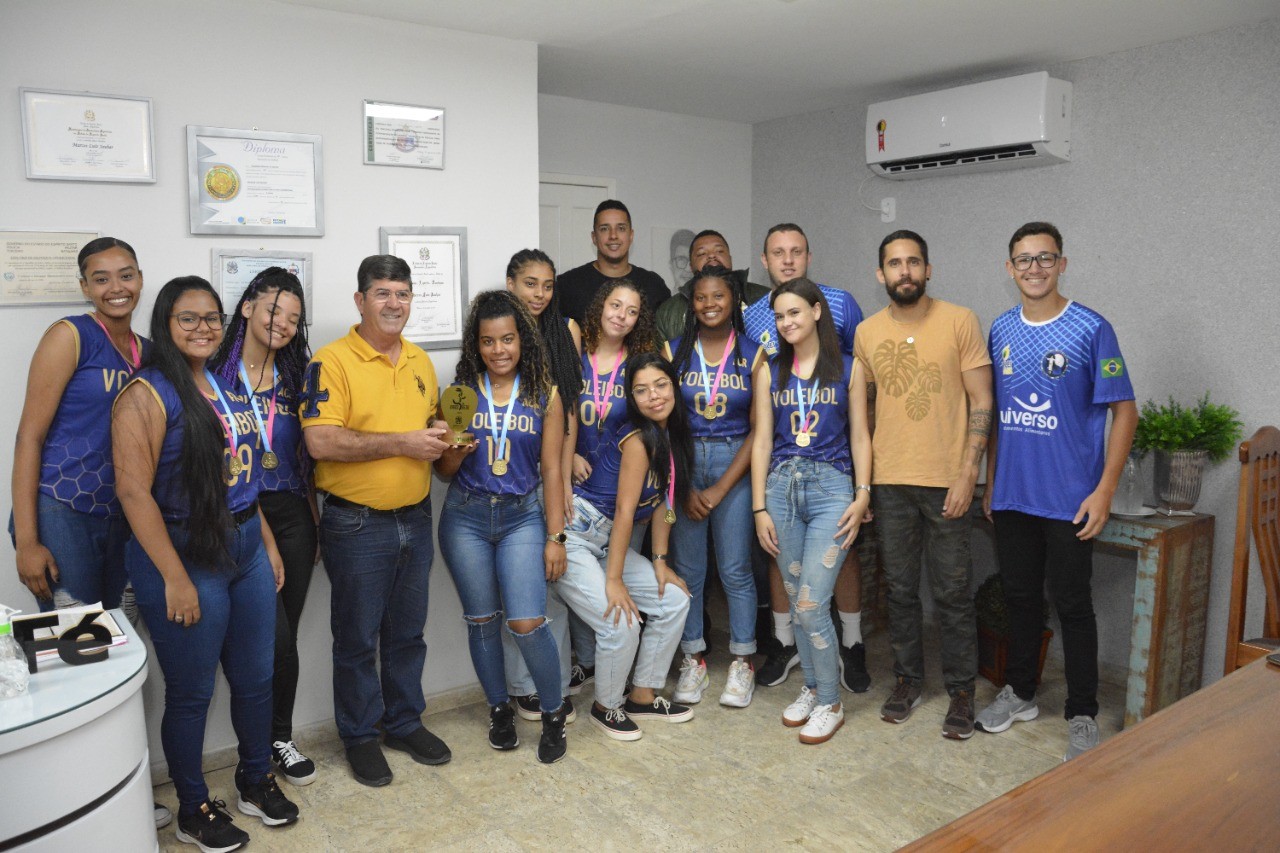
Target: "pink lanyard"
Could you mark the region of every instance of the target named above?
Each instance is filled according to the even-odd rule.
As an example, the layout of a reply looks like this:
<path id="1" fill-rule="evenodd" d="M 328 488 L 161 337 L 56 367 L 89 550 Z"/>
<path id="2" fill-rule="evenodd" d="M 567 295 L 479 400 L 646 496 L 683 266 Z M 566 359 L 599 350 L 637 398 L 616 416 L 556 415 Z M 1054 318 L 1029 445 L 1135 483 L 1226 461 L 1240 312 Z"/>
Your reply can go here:
<path id="1" fill-rule="evenodd" d="M 595 407 L 597 428 L 602 430 L 605 418 L 604 409 L 607 399 L 612 396 L 613 386 L 625 352 L 625 347 L 618 352 L 604 393 L 602 395 L 599 377 L 600 371 L 594 353 L 589 353 L 588 357 L 593 371 L 593 390 L 592 394 Z"/>
<path id="2" fill-rule="evenodd" d="M 136 339 L 130 332 L 130 357 L 125 361 L 136 371 L 140 366 L 140 356 Z M 122 352 L 116 348 L 105 326 L 95 312 L 90 315 L 103 331 L 112 347 L 123 359 L 125 358 Z"/>
<path id="3" fill-rule="evenodd" d="M 667 491 L 667 498 L 668 510 L 667 517 L 668 523 L 674 523 L 674 501 L 675 495 L 676 473 L 674 458 L 674 448 L 669 448 L 669 459 L 670 464 L 669 471 L 669 481 Z"/>
<path id="4" fill-rule="evenodd" d="M 720 361 L 713 384 L 708 387 L 707 383 L 709 375 L 704 352 L 700 340 L 695 341 L 696 349 L 703 365 L 702 380 L 707 397 L 705 407 L 713 410 L 726 365 L 736 337 L 736 331 L 731 330 Z"/>

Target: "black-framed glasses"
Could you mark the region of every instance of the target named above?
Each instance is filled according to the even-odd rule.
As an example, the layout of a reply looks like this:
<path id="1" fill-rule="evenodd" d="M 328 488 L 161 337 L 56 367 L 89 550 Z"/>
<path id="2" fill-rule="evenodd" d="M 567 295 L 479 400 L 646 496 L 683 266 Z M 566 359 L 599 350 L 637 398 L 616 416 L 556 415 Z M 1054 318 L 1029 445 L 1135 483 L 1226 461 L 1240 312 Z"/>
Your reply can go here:
<path id="1" fill-rule="evenodd" d="M 226 322 L 227 315 L 219 313 L 214 313 L 202 315 L 191 312 L 181 312 L 169 315 L 176 320 L 180 328 L 186 331 L 195 331 L 203 321 L 210 330 L 216 331 L 222 329 Z"/>
<path id="2" fill-rule="evenodd" d="M 1054 267 L 1063 256 L 1058 253 L 1044 252 L 1034 256 L 1025 254 L 1016 256 L 1011 258 L 1011 262 L 1016 270 L 1023 271 L 1030 269 L 1033 261 L 1042 269 L 1050 269 Z"/>

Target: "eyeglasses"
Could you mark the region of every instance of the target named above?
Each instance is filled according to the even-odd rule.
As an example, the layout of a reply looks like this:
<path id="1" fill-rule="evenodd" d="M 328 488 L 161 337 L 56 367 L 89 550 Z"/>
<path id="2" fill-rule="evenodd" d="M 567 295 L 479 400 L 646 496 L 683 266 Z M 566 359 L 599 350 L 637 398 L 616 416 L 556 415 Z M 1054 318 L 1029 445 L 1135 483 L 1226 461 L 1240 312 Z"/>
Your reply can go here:
<path id="1" fill-rule="evenodd" d="M 633 386 L 632 391 L 633 396 L 638 400 L 646 400 L 656 393 L 660 394 L 664 394 L 670 391 L 674 384 L 668 379 L 661 379 L 656 381 L 651 385 L 647 385 Z"/>
<path id="2" fill-rule="evenodd" d="M 414 295 L 410 289 L 393 291 L 386 289 L 378 289 L 366 292 L 367 297 L 380 302 L 396 301 L 400 303 L 411 303 Z"/>
<path id="3" fill-rule="evenodd" d="M 227 315 L 219 313 L 214 313 L 206 315 L 201 315 L 190 312 L 181 312 L 170 316 L 177 320 L 179 327 L 186 331 L 195 331 L 203 321 L 210 330 L 216 331 L 222 329 L 225 324 Z"/>
<path id="4" fill-rule="evenodd" d="M 1042 269 L 1050 269 L 1054 267 L 1063 256 L 1058 253 L 1045 252 L 1034 256 L 1030 255 L 1019 255 L 1011 258 L 1011 262 L 1016 270 L 1023 271 L 1030 269 L 1033 261 Z"/>

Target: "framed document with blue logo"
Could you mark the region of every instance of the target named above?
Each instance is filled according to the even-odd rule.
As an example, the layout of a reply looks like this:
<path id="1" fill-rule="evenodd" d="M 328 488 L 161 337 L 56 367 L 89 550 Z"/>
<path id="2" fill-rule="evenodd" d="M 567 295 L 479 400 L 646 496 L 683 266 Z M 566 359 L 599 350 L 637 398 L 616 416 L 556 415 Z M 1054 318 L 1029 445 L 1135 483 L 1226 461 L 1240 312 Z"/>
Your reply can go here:
<path id="1" fill-rule="evenodd" d="M 381 165 L 436 169 L 444 170 L 444 136 L 445 112 L 444 108 L 410 105 L 364 100 L 364 163 L 368 165 Z"/>
<path id="2" fill-rule="evenodd" d="M 211 282 L 221 298 L 225 309 L 230 312 L 238 303 L 242 295 L 258 274 L 271 267 L 279 267 L 296 276 L 303 288 L 305 304 L 308 308 L 307 325 L 314 323 L 315 304 L 313 297 L 312 253 L 278 249 L 265 249 L 255 250 L 224 248 L 214 248 L 212 252 Z"/>
<path id="3" fill-rule="evenodd" d="M 428 350 L 460 348 L 468 302 L 467 271 L 467 229 L 463 227 L 414 227 L 380 227 L 381 252 L 402 258 L 410 268 L 413 293 L 410 315 L 402 333 L 404 337 Z"/>
<path id="4" fill-rule="evenodd" d="M 100 235 L 95 231 L 60 231 L 0 229 L 0 305 L 85 304 L 87 300 L 80 286 L 77 259 L 80 249 Z"/>
<path id="5" fill-rule="evenodd" d="M 319 135 L 229 129 L 187 125 L 190 228 L 191 234 L 318 236 L 324 235 L 322 142 Z"/>

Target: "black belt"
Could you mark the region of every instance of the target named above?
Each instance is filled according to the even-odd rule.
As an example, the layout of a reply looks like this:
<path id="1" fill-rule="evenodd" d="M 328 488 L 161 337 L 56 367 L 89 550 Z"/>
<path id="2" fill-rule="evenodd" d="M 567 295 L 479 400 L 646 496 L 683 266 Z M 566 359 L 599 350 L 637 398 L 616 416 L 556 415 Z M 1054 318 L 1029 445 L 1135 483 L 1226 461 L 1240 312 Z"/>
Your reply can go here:
<path id="1" fill-rule="evenodd" d="M 257 515 L 259 509 L 259 505 L 256 498 L 251 505 L 240 511 L 232 514 L 232 518 L 236 526 L 241 526 Z"/>
<path id="2" fill-rule="evenodd" d="M 354 502 L 329 493 L 325 500 L 325 505 L 357 511 L 364 511 L 377 516 L 394 516 L 419 507 L 424 501 L 420 501 L 415 504 L 393 509 L 378 509 Z"/>

